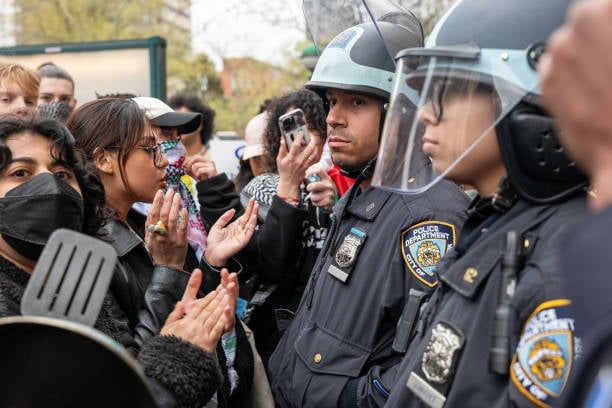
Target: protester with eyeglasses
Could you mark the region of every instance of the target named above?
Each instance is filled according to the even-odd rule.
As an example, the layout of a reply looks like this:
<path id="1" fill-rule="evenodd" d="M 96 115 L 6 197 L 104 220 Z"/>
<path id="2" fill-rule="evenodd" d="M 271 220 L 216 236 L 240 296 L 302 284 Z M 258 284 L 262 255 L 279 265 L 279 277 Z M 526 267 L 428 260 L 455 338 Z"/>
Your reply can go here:
<path id="1" fill-rule="evenodd" d="M 180 196 L 170 189 L 165 194 L 161 191 L 165 186 L 167 159 L 159 153 L 154 134 L 144 113 L 134 101 L 126 98 L 102 98 L 84 104 L 75 111 L 67 123 L 76 140 L 76 147 L 82 150 L 90 163 L 96 168 L 105 190 L 106 208 L 113 216 L 105 227 L 105 234 L 119 255 L 118 271 L 112 280 L 111 287 L 128 318 L 138 341 L 142 341 L 158 332 L 161 325 L 176 301 L 180 300 L 190 274 L 182 269 L 187 248 L 187 210 L 180 210 Z M 153 203 L 146 220 L 147 229 L 138 228 L 134 219 L 140 216 L 131 206 L 138 201 Z M 230 235 L 234 228 L 248 228 L 252 207 L 247 209 L 241 223 L 224 228 L 231 215 L 222 219 L 216 228 Z M 224 274 L 222 284 L 237 283 L 235 275 Z"/>
<path id="2" fill-rule="evenodd" d="M 161 152 L 152 130 L 138 105 L 128 99 L 104 98 L 87 103 L 75 111 L 67 125 L 75 137 L 77 147 L 83 150 L 88 160 L 95 166 L 104 186 L 107 209 L 114 215 L 105 228 L 107 233 L 119 256 L 121 273 L 113 279 L 112 285 L 120 287 L 118 299 L 129 316 L 131 325 L 136 327 L 144 293 L 155 276 L 170 276 L 178 282 L 187 282 L 183 278 L 187 276 L 182 270 L 187 245 L 185 216 L 179 224 L 179 197 L 172 190 L 165 194 L 161 191 L 165 186 L 166 173 L 164 169 L 168 162 Z M 156 233 L 152 231 L 141 232 L 132 218 L 135 214 L 131 207 L 137 201 L 153 203 L 148 224 L 155 225 L 163 229 Z M 156 331 L 151 325 L 148 331 Z"/>
<path id="3" fill-rule="evenodd" d="M 175 303 L 180 300 L 190 276 L 183 268 L 188 245 L 187 241 L 188 213 L 186 208 L 181 209 L 181 196 L 169 187 L 165 193 L 167 174 L 165 169 L 169 163 L 156 139 L 157 130 L 136 101 L 128 98 L 101 98 L 83 105 L 74 112 L 67 124 L 75 137 L 77 147 L 83 150 L 86 157 L 96 168 L 105 190 L 107 208 L 114 215 L 105 227 L 105 233 L 119 255 L 118 270 L 111 283 L 111 288 L 128 319 L 137 341 L 141 343 L 158 333 Z M 221 241 L 228 244 L 243 245 L 240 240 L 243 235 L 249 236 L 254 230 L 257 208 L 255 203 L 251 202 L 244 214 L 233 223 L 225 227 L 234 214 L 228 211 L 209 232 L 227 238 Z M 225 269 L 221 274 L 220 287 L 226 288 L 231 306 L 228 313 L 230 317 L 224 326 L 224 333 L 232 332 L 235 325 L 235 308 L 239 282 L 235 273 L 229 274 Z M 152 203 L 143 224 L 143 215 L 131 207 L 137 202 Z"/>
<path id="4" fill-rule="evenodd" d="M 159 99 L 151 97 L 136 97 L 132 98 L 148 119 L 148 124 L 155 139 L 156 145 L 159 150 L 168 160 L 163 167 L 166 174 L 164 189 L 172 190 L 180 195 L 181 207 L 187 210 L 188 221 L 187 236 L 190 247 L 194 250 L 186 252 L 189 260 L 184 266 L 187 271 L 197 267 L 206 247 L 207 233 L 199 214 L 200 207 L 195 186 L 197 181 L 188 173 L 184 165 L 185 159 L 185 149 L 180 141 L 182 133 L 192 131 L 198 128 L 201 122 L 201 113 L 180 113 L 175 111 Z M 150 210 L 151 202 L 138 202 L 133 207 L 145 216 Z M 141 217 L 141 223 L 144 223 L 144 217 Z"/>
<path id="5" fill-rule="evenodd" d="M 196 130 L 201 122 L 202 114 L 192 112 L 177 112 L 159 99 L 151 97 L 134 97 L 133 99 L 144 112 L 148 120 L 151 131 L 164 156 L 168 159 L 165 169 L 167 175 L 164 189 L 172 189 L 181 195 L 181 208 L 187 208 L 189 219 L 187 233 L 189 244 L 184 269 L 190 270 L 198 266 L 202 260 L 208 263 L 210 257 L 218 258 L 213 250 L 208 252 L 209 257 L 203 257 L 207 246 L 207 230 L 215 221 L 208 222 L 201 217 L 202 212 L 206 213 L 209 220 L 216 220 L 230 208 L 242 212 L 243 208 L 236 196 L 232 182 L 223 174 L 218 174 L 213 162 L 200 155 L 187 157 L 186 149 L 182 142 L 182 135 Z M 152 204 L 139 202 L 133 207 L 143 214 L 147 214 Z M 236 263 L 228 266 L 240 269 L 240 265 Z"/>
<path id="6" fill-rule="evenodd" d="M 180 197 L 180 207 L 187 210 L 187 237 L 189 244 L 183 269 L 188 270 L 198 267 L 202 261 L 205 265 L 218 265 L 213 261 L 218 258 L 215 247 L 207 250 L 207 231 L 200 215 L 201 204 L 199 200 L 196 185 L 211 178 L 218 179 L 214 162 L 198 154 L 186 159 L 186 149 L 181 140 L 181 135 L 197 130 L 201 123 L 202 117 L 201 113 L 185 112 L 176 112 L 161 100 L 151 97 L 136 97 L 132 98 L 144 112 L 149 122 L 150 129 L 168 162 L 164 167 L 167 175 L 165 189 L 176 192 Z M 247 403 L 253 375 L 253 355 L 245 332 L 239 323 L 225 332 L 217 349 L 217 354 L 225 379 L 217 399 L 218 406 L 242 406 Z M 218 282 L 222 267 L 216 272 L 205 267 L 204 291 L 212 291 L 217 283 L 207 284 L 211 282 Z M 153 208 L 149 203 L 135 203 L 134 208 L 145 215 Z M 231 270 L 240 273 L 242 268 L 238 262 L 231 262 L 228 266 Z M 222 203 L 220 215 L 230 208 L 226 203 Z M 144 221 L 142 216 L 140 225 L 144 225 Z M 206 276 L 214 272 L 214 277 Z M 209 207 L 204 203 L 204 209 Z"/>

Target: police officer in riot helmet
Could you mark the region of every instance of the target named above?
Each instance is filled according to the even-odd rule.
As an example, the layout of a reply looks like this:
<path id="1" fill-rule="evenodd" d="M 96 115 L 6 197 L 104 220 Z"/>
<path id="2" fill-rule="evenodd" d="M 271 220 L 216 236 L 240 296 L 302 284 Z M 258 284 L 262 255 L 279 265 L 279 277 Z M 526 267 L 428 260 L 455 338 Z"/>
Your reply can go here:
<path id="1" fill-rule="evenodd" d="M 578 350 L 570 301 L 563 294 L 558 262 L 559 237 L 584 208 L 586 179 L 566 156 L 557 139 L 555 124 L 540 105 L 536 67 L 550 33 L 562 23 L 570 0 L 513 0 L 460 0 L 438 21 L 425 47 L 400 51 L 388 122 L 409 122 L 407 133 L 385 132 L 374 184 L 416 192 L 427 191 L 443 178 L 473 186 L 478 193 L 468 211 L 468 219 L 459 234 L 458 243 L 436 267 L 439 284 L 423 312 L 387 404 L 394 407 L 432 406 L 551 406 L 562 395 Z M 413 177 L 415 166 L 424 156 L 430 158 L 434 171 L 427 177 Z"/>
<path id="2" fill-rule="evenodd" d="M 357 180 L 334 208 L 335 222 L 316 262 L 300 305 L 269 362 L 269 376 L 277 407 L 315 407 L 381 405 L 385 403 L 408 337 L 395 334 L 409 332 L 415 318 L 399 319 L 404 315 L 418 316 L 418 309 L 438 282 L 433 271 L 438 261 L 455 243 L 456 230 L 463 222 L 469 199 L 455 183 L 443 182 L 423 194 L 410 195 L 370 186 L 382 128 L 392 86 L 394 62 L 391 56 L 403 48 L 422 46 L 421 24 L 411 13 L 403 23 L 381 21 L 358 24 L 343 31 L 332 40 L 319 58 L 311 80 L 305 86 L 320 93 L 327 103 L 328 142 L 333 161 L 346 173 Z"/>

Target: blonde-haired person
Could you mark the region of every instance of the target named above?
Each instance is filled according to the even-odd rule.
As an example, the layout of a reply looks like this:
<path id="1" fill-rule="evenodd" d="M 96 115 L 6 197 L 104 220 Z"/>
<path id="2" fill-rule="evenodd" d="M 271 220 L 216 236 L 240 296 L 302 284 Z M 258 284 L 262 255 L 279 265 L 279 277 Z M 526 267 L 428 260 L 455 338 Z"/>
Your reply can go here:
<path id="1" fill-rule="evenodd" d="M 40 77 L 37 72 L 32 69 L 16 63 L 6 63 L 0 62 L 0 114 L 13 114 L 24 119 L 30 119 L 35 116 L 40 83 Z"/>

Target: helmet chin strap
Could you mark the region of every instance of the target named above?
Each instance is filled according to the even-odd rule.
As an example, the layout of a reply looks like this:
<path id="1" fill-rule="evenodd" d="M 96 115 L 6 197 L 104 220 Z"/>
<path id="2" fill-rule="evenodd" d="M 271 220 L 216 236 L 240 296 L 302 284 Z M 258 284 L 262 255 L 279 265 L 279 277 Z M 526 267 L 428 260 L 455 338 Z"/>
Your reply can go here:
<path id="1" fill-rule="evenodd" d="M 371 177 L 373 175 L 377 157 L 375 156 L 369 160 L 367 164 L 357 169 L 353 169 L 349 170 L 348 169 L 340 168 L 340 173 L 345 176 L 351 178 L 356 179 L 360 182 Z"/>

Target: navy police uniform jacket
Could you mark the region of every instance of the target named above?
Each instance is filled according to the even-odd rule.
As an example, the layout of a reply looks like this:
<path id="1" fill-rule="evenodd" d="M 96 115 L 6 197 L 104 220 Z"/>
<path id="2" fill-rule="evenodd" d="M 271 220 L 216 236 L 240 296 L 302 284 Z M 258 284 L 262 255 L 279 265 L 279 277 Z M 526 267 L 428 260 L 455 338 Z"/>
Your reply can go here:
<path id="1" fill-rule="evenodd" d="M 460 235 L 458 244 L 437 267 L 439 284 L 421 316 L 421 329 L 416 334 L 400 367 L 400 374 L 386 405 L 392 407 L 510 407 L 547 407 L 556 404 L 565 389 L 576 357 L 577 341 L 574 332 L 574 320 L 569 301 L 563 294 L 559 261 L 560 235 L 584 209 L 584 197 L 576 197 L 561 204 L 533 206 L 519 200 L 503 215 L 492 208 L 488 199 L 476 200 L 470 208 L 470 216 Z M 524 253 L 524 264 L 516 269 L 518 282 L 506 286 L 503 293 L 513 293 L 510 302 L 510 324 L 507 331 L 507 358 L 498 373 L 489 371 L 489 359 L 495 315 L 499 302 L 502 246 L 508 231 L 516 231 Z"/>
<path id="2" fill-rule="evenodd" d="M 433 269 L 438 261 L 455 243 L 456 229 L 462 225 L 469 202 L 468 196 L 454 184 L 443 182 L 423 194 L 407 195 L 371 187 L 362 192 L 355 184 L 335 206 L 333 226 L 315 264 L 308 284 L 294 319 L 288 327 L 269 362 L 269 378 L 278 407 L 331 407 L 345 405 L 382 405 L 388 395 L 401 355 L 392 351 L 396 327 L 411 288 L 428 292 L 438 283 Z M 349 380 L 354 386 L 347 389 L 350 403 L 346 404 L 346 394 L 340 397 Z"/>

